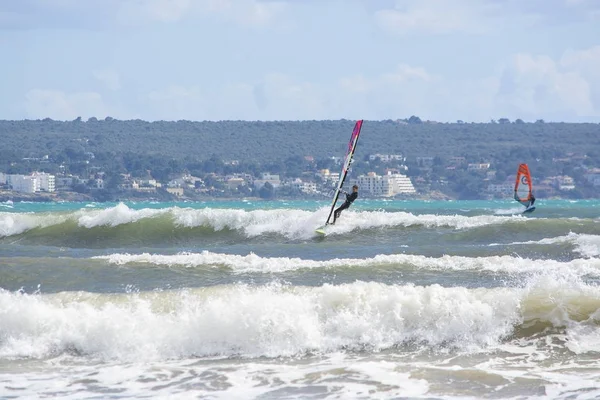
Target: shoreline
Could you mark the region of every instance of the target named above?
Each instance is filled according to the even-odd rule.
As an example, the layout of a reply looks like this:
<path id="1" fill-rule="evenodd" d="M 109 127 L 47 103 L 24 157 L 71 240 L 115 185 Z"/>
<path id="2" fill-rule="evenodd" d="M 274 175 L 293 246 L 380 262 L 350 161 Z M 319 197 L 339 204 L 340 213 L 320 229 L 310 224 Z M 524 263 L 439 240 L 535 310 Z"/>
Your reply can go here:
<path id="1" fill-rule="evenodd" d="M 37 193 L 33 194 L 16 192 L 12 191 L 0 190 L 0 203 L 6 203 L 10 202 L 15 203 L 21 202 L 44 203 L 75 202 L 109 203 L 130 202 L 216 202 L 247 201 L 257 202 L 280 201 L 330 201 L 331 199 L 325 197 L 319 198 L 313 196 L 301 197 L 278 197 L 270 199 L 255 197 L 183 197 L 168 199 L 163 198 L 132 196 L 125 196 L 109 200 L 100 200 L 88 195 L 75 192 L 67 192 Z M 460 199 L 450 197 L 438 192 L 425 195 L 401 196 L 388 198 L 378 197 L 361 197 L 366 200 L 413 201 L 459 201 Z M 480 201 L 503 200 L 510 200 L 513 198 L 507 196 L 506 198 L 488 199 L 463 199 L 463 201 Z M 593 198 L 589 199 L 576 199 L 557 197 L 550 197 L 543 200 L 594 200 Z"/>

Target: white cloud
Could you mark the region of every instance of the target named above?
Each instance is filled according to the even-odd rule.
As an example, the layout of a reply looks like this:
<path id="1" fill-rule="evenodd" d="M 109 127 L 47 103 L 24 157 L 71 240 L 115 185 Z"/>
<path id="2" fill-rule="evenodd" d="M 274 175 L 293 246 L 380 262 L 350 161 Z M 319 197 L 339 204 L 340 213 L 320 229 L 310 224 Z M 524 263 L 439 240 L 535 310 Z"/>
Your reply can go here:
<path id="1" fill-rule="evenodd" d="M 93 76 L 98 80 L 104 84 L 111 90 L 115 91 L 121 89 L 120 81 L 120 77 L 118 72 L 112 69 L 100 69 L 92 71 Z"/>
<path id="2" fill-rule="evenodd" d="M 458 33 L 479 35 L 497 32 L 519 26 L 533 26 L 540 20 L 541 14 L 537 8 L 530 9 L 522 5 L 523 1 L 502 0 L 397 0 L 394 8 L 383 9 L 376 11 L 374 15 L 376 23 L 385 30 L 399 34 L 416 34 L 439 35 Z"/>
<path id="3" fill-rule="evenodd" d="M 375 14 L 376 21 L 385 29 L 395 33 L 406 34 L 415 32 L 419 33 L 442 34 L 454 32 L 460 32 L 479 33 L 484 28 L 478 24 L 471 24 L 470 22 L 476 20 L 469 9 L 456 7 L 448 2 L 439 3 L 440 9 L 430 1 L 423 2 L 412 2 L 402 7 L 398 4 L 396 8 L 377 11 Z"/>
<path id="4" fill-rule="evenodd" d="M 112 109 L 125 114 L 124 108 L 113 104 L 109 106 L 99 94 L 92 92 L 68 93 L 57 91 L 33 90 L 28 93 L 26 108 L 28 116 L 37 118 L 73 119 L 78 116 L 109 116 L 131 118 L 138 117 L 150 120 L 311 120 L 348 118 L 383 119 L 403 118 L 416 115 L 422 118 L 440 121 L 486 121 L 503 117 L 513 119 L 520 118 L 529 121 L 541 118 L 551 121 L 569 121 L 600 120 L 600 46 L 587 49 L 567 51 L 559 58 L 523 53 L 513 55 L 501 69 L 483 79 L 468 78 L 457 80 L 452 77 L 433 74 L 420 66 L 401 63 L 391 70 L 374 76 L 349 75 L 321 84 L 296 78 L 292 75 L 279 72 L 267 73 L 255 82 L 231 81 L 219 86 L 194 86 L 172 85 L 141 94 L 137 102 L 127 104 L 127 109 L 135 111 L 135 115 L 113 115 Z M 107 80 L 112 75 L 97 73 Z"/>
<path id="5" fill-rule="evenodd" d="M 263 25 L 271 22 L 281 13 L 285 10 L 286 4 L 284 1 L 263 2 L 255 0 L 205 0 L 203 10 L 219 14 L 223 17 L 234 20 L 241 23 L 249 25 Z"/>
<path id="6" fill-rule="evenodd" d="M 427 82 L 437 79 L 425 71 L 425 69 L 418 67 L 412 67 L 406 64 L 399 64 L 396 71 L 389 73 L 384 74 L 382 78 L 383 78 L 384 82 L 395 83 L 400 83 L 410 81 L 419 80 Z"/>
<path id="7" fill-rule="evenodd" d="M 431 103 L 427 95 L 440 77 L 433 76 L 423 69 L 410 66 L 406 64 L 400 64 L 395 70 L 372 79 L 362 76 L 346 77 L 326 85 L 319 85 L 306 81 L 299 81 L 284 73 L 268 73 L 257 84 L 241 83 L 229 83 L 222 87 L 211 91 L 202 91 L 196 87 L 173 86 L 150 93 L 148 98 L 153 105 L 153 119 L 268 120 L 299 120 L 353 118 L 357 115 L 366 118 L 380 119 L 409 115 L 420 111 L 425 112 Z"/>
<path id="8" fill-rule="evenodd" d="M 149 22 L 176 22 L 186 18 L 205 17 L 217 17 L 243 24 L 258 26 L 266 24 L 274 20 L 277 15 L 285 9 L 285 2 L 270 2 L 266 3 L 255 0 L 124 0 L 117 11 L 117 18 L 120 23 L 127 26 L 137 25 Z"/>
<path id="9" fill-rule="evenodd" d="M 456 0 L 452 1 L 440 0 L 407 0 L 396 2 L 396 6 L 392 9 L 379 10 L 375 14 L 376 22 L 385 29 L 392 32 L 402 34 L 416 33 L 423 34 L 437 34 L 460 33 L 482 34 L 490 30 L 490 22 L 495 18 L 494 13 L 497 9 L 493 4 L 476 0 Z"/>
<path id="10" fill-rule="evenodd" d="M 206 97 L 199 87 L 193 86 L 188 88 L 180 85 L 172 85 L 163 89 L 151 91 L 142 100 L 142 107 L 148 110 L 142 118 L 152 120 L 175 120 L 186 119 L 190 120 L 194 119 L 201 120 L 206 119 L 208 106 L 208 102 Z"/>
<path id="11" fill-rule="evenodd" d="M 504 111 L 509 117 L 532 118 L 543 118 L 553 120 L 575 120 L 588 117 L 600 117 L 600 77 L 593 65 L 599 65 L 600 57 L 600 51 L 597 47 L 583 51 L 572 51 L 566 52 L 559 62 L 545 55 L 516 54 L 505 68 L 500 81 L 500 85 L 496 98 L 498 109 Z"/>
<path id="12" fill-rule="evenodd" d="M 2 2 L 0 9 L 0 28 L 19 29 L 69 29 L 73 28 L 84 29 L 93 29 L 109 26 L 114 14 L 118 0 L 88 0 L 84 1 L 74 0 L 20 0 Z"/>
<path id="13" fill-rule="evenodd" d="M 360 75 L 343 77 L 327 85 L 316 85 L 310 82 L 294 80 L 291 76 L 279 73 L 268 74 L 260 84 L 258 99 L 256 85 L 236 84 L 211 94 L 211 105 L 205 118 L 212 119 L 217 115 L 219 119 L 325 119 L 348 118 L 386 119 L 417 115 L 424 119 L 444 121 L 454 121 L 458 119 L 469 121 L 487 121 L 501 117 L 530 120 L 540 119 L 574 121 L 599 119 L 600 115 L 600 73 L 597 67 L 600 63 L 600 46 L 585 50 L 567 52 L 558 60 L 545 56 L 538 56 L 525 53 L 514 55 L 499 72 L 486 78 L 457 80 L 432 74 L 423 68 L 401 63 L 392 71 L 371 77 Z"/>
<path id="14" fill-rule="evenodd" d="M 105 104 L 100 94 L 95 92 L 86 92 L 66 93 L 62 91 L 52 90 L 34 89 L 27 92 L 25 100 L 25 110 L 29 118 L 36 119 L 42 119 L 47 117 L 58 120 L 71 120 L 81 116 L 82 118 L 106 116 L 109 115 L 108 109 Z"/>
<path id="15" fill-rule="evenodd" d="M 170 22 L 174 22 L 180 20 L 187 12 L 191 5 L 190 0 L 124 0 L 121 4 L 117 12 L 117 20 L 124 25 L 136 25 L 147 21 Z"/>

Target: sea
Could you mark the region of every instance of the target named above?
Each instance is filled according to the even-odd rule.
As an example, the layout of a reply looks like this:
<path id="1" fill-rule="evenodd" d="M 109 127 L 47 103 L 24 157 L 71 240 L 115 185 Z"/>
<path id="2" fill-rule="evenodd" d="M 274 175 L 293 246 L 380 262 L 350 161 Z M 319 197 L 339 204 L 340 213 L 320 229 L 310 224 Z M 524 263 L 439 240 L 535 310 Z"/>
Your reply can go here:
<path id="1" fill-rule="evenodd" d="M 524 207 L 513 201 L 423 201 L 358 199 L 323 236 L 314 231 L 326 221 L 331 201 L 263 201 L 254 199 L 198 202 L 40 203 L 0 202 L 0 399 L 62 398 L 67 399 L 583 399 L 600 399 L 600 200 L 537 200 L 535 212 L 523 215 Z"/>

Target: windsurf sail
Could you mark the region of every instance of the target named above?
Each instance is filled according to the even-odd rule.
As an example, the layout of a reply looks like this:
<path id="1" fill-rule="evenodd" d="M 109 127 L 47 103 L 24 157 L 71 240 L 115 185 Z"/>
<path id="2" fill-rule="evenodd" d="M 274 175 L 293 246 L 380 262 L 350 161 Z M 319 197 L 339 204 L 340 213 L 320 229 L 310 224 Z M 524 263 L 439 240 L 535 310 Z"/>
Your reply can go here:
<path id="1" fill-rule="evenodd" d="M 341 174 L 334 195 L 333 201 L 331 207 L 330 212 L 326 221 L 326 225 L 330 223 L 330 220 L 332 216 L 342 188 L 347 176 L 349 168 L 353 158 L 356 148 L 361 130 L 363 122 L 363 120 L 358 120 L 355 125 L 349 142 L 347 152 L 344 160 Z"/>
<path id="2" fill-rule="evenodd" d="M 527 164 L 523 163 L 519 165 L 517 172 L 514 190 L 514 199 L 525 207 L 529 207 L 532 203 L 532 182 L 530 172 Z"/>

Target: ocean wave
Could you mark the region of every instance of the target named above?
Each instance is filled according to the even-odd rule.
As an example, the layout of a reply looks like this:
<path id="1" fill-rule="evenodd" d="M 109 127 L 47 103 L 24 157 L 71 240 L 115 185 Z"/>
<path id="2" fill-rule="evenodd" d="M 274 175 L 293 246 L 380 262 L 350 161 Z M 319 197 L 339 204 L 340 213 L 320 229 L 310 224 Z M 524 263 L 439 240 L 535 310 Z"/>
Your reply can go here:
<path id="1" fill-rule="evenodd" d="M 65 292 L 53 295 L 15 293 L 0 290 L 0 358 L 44 358 L 66 353 L 111 359 L 128 360 L 218 356 L 269 357 L 290 356 L 312 352 L 328 353 L 342 350 L 379 351 L 404 345 L 449 346 L 465 349 L 486 348 L 517 337 L 545 335 L 549 326 L 570 338 L 572 350 L 590 351 L 580 340 L 585 329 L 597 329 L 600 304 L 600 289 L 574 280 L 559 280 L 554 277 L 539 277 L 524 288 L 469 289 L 458 287 L 399 285 L 359 282 L 336 286 L 294 287 L 278 284 L 257 287 L 242 284 L 169 292 L 135 293 L 113 295 L 78 292 Z"/>
<path id="2" fill-rule="evenodd" d="M 569 234 L 557 237 L 550 238 L 546 238 L 536 241 L 525 241 L 508 243 L 511 245 L 542 245 L 565 244 L 570 244 L 574 247 L 573 251 L 585 257 L 591 258 L 600 256 L 600 235 L 581 234 L 570 232 Z M 489 246 L 497 246 L 501 244 L 493 243 Z"/>
<path id="3" fill-rule="evenodd" d="M 577 259 L 567 262 L 544 259 L 533 259 L 510 256 L 470 257 L 445 255 L 441 257 L 429 257 L 421 255 L 400 254 L 378 255 L 371 258 L 356 259 L 348 258 L 339 258 L 321 261 L 297 258 L 279 257 L 261 257 L 253 253 L 245 255 L 224 254 L 207 251 L 197 253 L 183 252 L 172 255 L 168 255 L 144 253 L 139 254 L 119 253 L 93 257 L 116 265 L 135 264 L 149 264 L 170 267 L 176 266 L 187 267 L 223 267 L 232 269 L 236 273 L 275 273 L 306 269 L 321 269 L 366 268 L 380 267 L 387 268 L 396 268 L 400 267 L 441 271 L 452 270 L 458 271 L 473 270 L 508 273 L 529 273 L 555 271 L 572 271 L 580 275 L 600 276 L 600 259 Z"/>
<path id="4" fill-rule="evenodd" d="M 73 212 L 18 213 L 0 212 L 0 237 L 12 236 L 59 225 L 58 230 L 62 229 L 62 234 L 102 228 L 114 228 L 151 221 L 155 224 L 166 224 L 171 229 L 178 230 L 200 228 L 206 228 L 216 232 L 228 230 L 239 232 L 248 238 L 268 234 L 275 234 L 294 239 L 307 239 L 315 236 L 314 229 L 323 224 L 329 210 L 325 207 L 313 212 L 296 209 L 251 210 L 206 208 L 200 209 L 174 207 L 159 209 L 146 208 L 140 209 L 133 209 L 121 203 L 115 206 L 103 209 L 86 207 Z M 420 227 L 428 229 L 442 227 L 454 228 L 460 230 L 492 225 L 511 223 L 521 224 L 530 220 L 521 216 L 495 216 L 491 215 L 475 216 L 425 214 L 418 215 L 406 212 L 366 211 L 348 210 L 336 225 L 328 228 L 330 235 L 344 234 L 357 230 L 402 227 L 400 228 Z M 52 230 L 48 233 L 56 234 L 57 230 Z"/>

